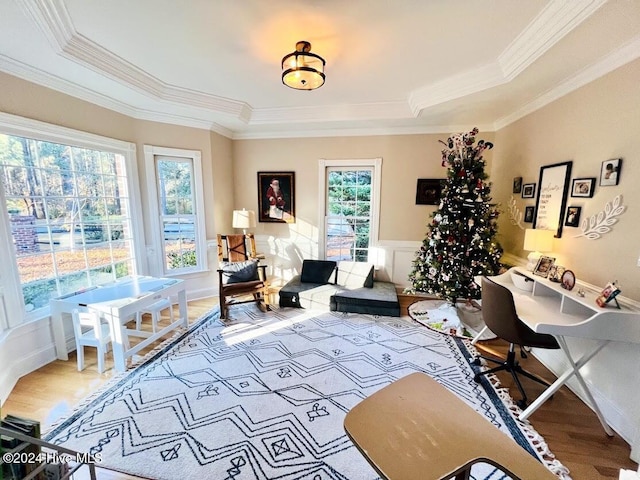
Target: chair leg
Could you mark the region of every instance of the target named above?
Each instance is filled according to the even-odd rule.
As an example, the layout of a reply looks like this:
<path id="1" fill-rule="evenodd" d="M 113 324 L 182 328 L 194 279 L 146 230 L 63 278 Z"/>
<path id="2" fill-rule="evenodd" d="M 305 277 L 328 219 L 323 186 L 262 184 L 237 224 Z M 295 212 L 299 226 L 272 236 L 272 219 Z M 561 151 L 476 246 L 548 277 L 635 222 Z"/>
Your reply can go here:
<path id="1" fill-rule="evenodd" d="M 98 364 L 98 371 L 101 375 L 104 371 L 105 355 L 104 347 L 101 345 L 97 347 L 97 352 L 98 360 L 97 358 Z"/>
<path id="2" fill-rule="evenodd" d="M 77 345 L 76 351 L 77 353 L 77 367 L 78 371 L 82 371 L 84 368 L 84 347 L 81 345 Z"/>

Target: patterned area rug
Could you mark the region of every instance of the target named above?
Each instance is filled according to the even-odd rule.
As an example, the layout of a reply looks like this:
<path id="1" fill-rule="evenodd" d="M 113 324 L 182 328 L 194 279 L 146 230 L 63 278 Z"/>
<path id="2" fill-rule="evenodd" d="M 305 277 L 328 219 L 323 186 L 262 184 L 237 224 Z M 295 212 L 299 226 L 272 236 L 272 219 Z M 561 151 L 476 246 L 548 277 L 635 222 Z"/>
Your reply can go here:
<path id="1" fill-rule="evenodd" d="M 100 455 L 102 467 L 152 479 L 200 478 L 234 480 L 263 479 L 355 480 L 379 478 L 346 436 L 343 427 L 344 416 L 354 405 L 391 382 L 416 371 L 426 373 L 453 392 L 545 464 L 561 478 L 569 479 L 566 469 L 553 458 L 540 436 L 525 422 L 521 422 L 507 392 L 493 385 L 495 378 L 476 385 L 470 360 L 475 354 L 468 341 L 429 330 L 410 319 L 286 309 L 263 313 L 252 306 L 232 309 L 232 319 L 222 323 L 216 309 L 151 354 L 136 367 L 111 382 L 45 435 L 45 439 L 65 447 Z M 484 463 L 473 471 L 473 479 L 506 478 Z"/>

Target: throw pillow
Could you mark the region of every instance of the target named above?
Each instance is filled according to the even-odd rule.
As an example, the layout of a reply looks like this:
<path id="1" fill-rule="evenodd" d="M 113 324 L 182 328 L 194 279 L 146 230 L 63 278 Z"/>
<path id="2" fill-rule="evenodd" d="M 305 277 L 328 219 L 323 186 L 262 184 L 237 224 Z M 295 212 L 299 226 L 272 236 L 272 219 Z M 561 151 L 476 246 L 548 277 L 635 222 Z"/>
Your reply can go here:
<path id="1" fill-rule="evenodd" d="M 331 283 L 331 277 L 335 271 L 336 265 L 336 261 L 318 260 L 303 260 L 303 264 L 302 268 L 300 281 L 303 283 L 311 283 L 322 284 Z"/>
<path id="2" fill-rule="evenodd" d="M 338 265 L 338 285 L 350 288 L 360 288 L 362 287 L 373 288 L 374 282 L 374 265 L 370 263 L 347 261 L 340 261 Z"/>
<path id="3" fill-rule="evenodd" d="M 258 262 L 253 260 L 250 260 L 242 262 L 222 262 L 220 265 L 220 269 L 223 273 L 222 280 L 223 278 L 223 284 L 228 284 L 245 282 L 259 280 L 257 268 Z"/>

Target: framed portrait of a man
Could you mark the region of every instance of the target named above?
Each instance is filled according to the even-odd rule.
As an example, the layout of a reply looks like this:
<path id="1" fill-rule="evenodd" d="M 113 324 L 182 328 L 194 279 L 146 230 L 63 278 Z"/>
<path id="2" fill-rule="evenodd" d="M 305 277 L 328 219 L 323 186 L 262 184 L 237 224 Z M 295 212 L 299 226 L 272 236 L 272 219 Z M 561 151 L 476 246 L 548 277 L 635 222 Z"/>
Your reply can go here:
<path id="1" fill-rule="evenodd" d="M 259 212 L 258 216 L 259 222 L 284 223 L 295 223 L 295 172 L 258 172 L 258 192 Z"/>

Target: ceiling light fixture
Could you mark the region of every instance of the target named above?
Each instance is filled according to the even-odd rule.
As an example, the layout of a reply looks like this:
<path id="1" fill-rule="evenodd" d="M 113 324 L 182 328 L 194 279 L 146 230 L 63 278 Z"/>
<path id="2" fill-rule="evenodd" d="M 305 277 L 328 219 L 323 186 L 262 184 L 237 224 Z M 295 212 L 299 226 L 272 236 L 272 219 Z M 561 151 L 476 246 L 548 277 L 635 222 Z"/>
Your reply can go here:
<path id="1" fill-rule="evenodd" d="M 296 45 L 296 50 L 282 58 L 282 82 L 289 87 L 300 90 L 313 90 L 322 86 L 325 81 L 325 76 L 324 72 L 325 60 L 318 55 L 310 52 L 311 48 L 311 44 L 306 41 L 299 41 Z"/>

